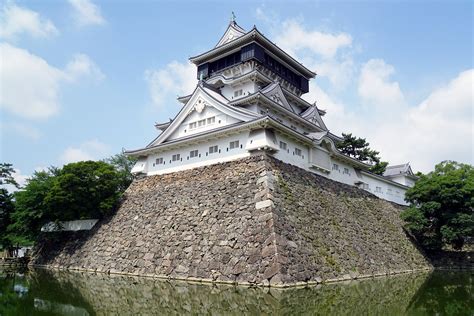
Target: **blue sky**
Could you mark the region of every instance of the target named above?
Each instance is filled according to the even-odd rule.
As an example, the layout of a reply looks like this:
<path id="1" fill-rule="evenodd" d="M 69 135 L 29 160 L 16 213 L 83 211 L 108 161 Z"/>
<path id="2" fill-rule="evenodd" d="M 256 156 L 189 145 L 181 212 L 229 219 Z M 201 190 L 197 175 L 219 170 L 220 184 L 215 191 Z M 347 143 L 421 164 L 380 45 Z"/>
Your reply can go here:
<path id="1" fill-rule="evenodd" d="M 410 161 L 415 170 L 430 171 L 436 162 L 449 159 L 473 164 L 473 3 L 466 1 L 341 2 L 301 1 L 211 1 L 106 1 L 72 0 L 67 1 L 5 1 L 1 3 L 0 31 L 1 51 L 0 103 L 1 161 L 13 163 L 20 181 L 37 169 L 83 159 L 100 159 L 119 152 L 122 148 L 135 149 L 145 145 L 158 134 L 153 125 L 174 116 L 180 108 L 175 96 L 191 93 L 195 81 L 195 68 L 187 62 L 188 58 L 212 48 L 226 29 L 233 10 L 240 26 L 248 30 L 255 24 L 265 35 L 318 73 L 305 98 L 328 111 L 324 121 L 334 133 L 351 132 L 367 139 L 381 153 L 382 157 L 394 164 Z"/>

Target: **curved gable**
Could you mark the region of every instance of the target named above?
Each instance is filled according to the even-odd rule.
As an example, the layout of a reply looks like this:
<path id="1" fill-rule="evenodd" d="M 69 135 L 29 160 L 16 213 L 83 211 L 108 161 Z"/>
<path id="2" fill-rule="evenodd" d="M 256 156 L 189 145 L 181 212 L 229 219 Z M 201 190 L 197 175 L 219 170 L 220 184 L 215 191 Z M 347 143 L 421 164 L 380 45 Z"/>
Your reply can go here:
<path id="1" fill-rule="evenodd" d="M 206 108 L 212 108 L 212 112 L 214 116 L 221 114 L 231 118 L 232 123 L 239 122 L 245 122 L 253 119 L 257 116 L 254 113 L 222 103 L 227 101 L 224 97 L 200 84 L 198 84 L 191 97 L 168 127 L 154 140 L 146 147 L 155 146 L 165 142 L 170 139 L 174 139 L 178 138 L 177 133 L 183 124 L 188 124 L 187 119 L 194 113 L 205 113 Z M 216 128 L 226 125 L 224 121 L 221 125 L 216 124 Z"/>
<path id="2" fill-rule="evenodd" d="M 228 27 L 226 31 L 219 41 L 215 47 L 218 47 L 236 39 L 246 34 L 245 30 L 244 30 L 234 22 L 231 22 Z"/>
<path id="3" fill-rule="evenodd" d="M 313 106 L 309 107 L 306 111 L 301 114 L 301 117 L 313 123 L 326 130 L 327 130 L 327 128 L 319 113 L 319 111 L 316 105 L 311 105 Z"/>
<path id="4" fill-rule="evenodd" d="M 270 99 L 277 103 L 288 110 L 294 113 L 296 113 L 293 107 L 291 106 L 287 100 L 279 83 L 273 83 L 261 90 L 262 93 Z"/>

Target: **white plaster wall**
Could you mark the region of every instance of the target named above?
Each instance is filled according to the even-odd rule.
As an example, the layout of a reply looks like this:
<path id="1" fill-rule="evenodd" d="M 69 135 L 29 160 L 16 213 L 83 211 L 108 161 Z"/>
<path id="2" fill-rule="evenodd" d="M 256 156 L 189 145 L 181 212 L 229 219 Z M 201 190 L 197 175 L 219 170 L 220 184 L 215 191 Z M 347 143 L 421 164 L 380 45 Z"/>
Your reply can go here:
<path id="1" fill-rule="evenodd" d="M 299 167 L 308 170 L 309 152 L 309 148 L 305 145 L 294 141 L 276 132 L 277 145 L 279 149 L 280 140 L 287 144 L 287 151 L 281 149 L 273 155 L 274 157 L 280 160 L 285 162 Z M 297 156 L 295 153 L 295 148 L 299 148 L 302 152 L 302 156 Z"/>
<path id="2" fill-rule="evenodd" d="M 407 205 L 404 199 L 405 195 L 406 189 L 400 187 L 385 181 L 380 180 L 379 178 L 365 173 L 362 173 L 363 181 L 369 184 L 369 188 L 368 191 L 381 198 L 387 200 L 403 205 Z M 376 188 L 377 186 L 381 188 L 381 192 L 377 192 Z"/>
<path id="3" fill-rule="evenodd" d="M 392 182 L 393 181 L 410 187 L 413 187 L 415 183 L 412 179 L 409 178 L 404 175 L 401 174 L 393 177 L 391 177 Z"/>
<path id="4" fill-rule="evenodd" d="M 193 111 L 171 135 L 170 134 L 169 140 L 172 140 L 188 136 L 195 134 L 204 132 L 219 128 L 239 122 L 238 120 L 223 113 L 211 106 L 206 106 L 202 112 Z M 210 125 L 206 124 L 205 126 L 192 129 L 189 128 L 189 123 L 198 121 L 204 119 L 210 118 L 211 117 L 215 117 L 215 123 Z"/>
<path id="5" fill-rule="evenodd" d="M 147 161 L 147 174 L 149 175 L 169 173 L 227 161 L 234 160 L 250 156 L 250 152 L 246 148 L 247 143 L 251 145 L 251 140 L 249 137 L 249 132 L 242 132 L 232 136 L 222 137 L 222 138 L 188 146 L 184 148 L 166 151 L 148 156 Z M 381 198 L 403 205 L 407 204 L 404 200 L 404 196 L 406 189 L 366 173 L 362 172 L 357 173 L 353 167 L 348 165 L 342 161 L 334 158 L 330 158 L 330 172 L 329 174 L 313 168 L 310 162 L 310 148 L 306 145 L 293 140 L 279 133 L 275 133 L 276 145 L 279 149 L 280 140 L 287 144 L 287 150 L 279 150 L 273 154 L 275 158 L 288 163 L 336 181 L 352 185 L 360 181 L 369 185 L 364 189 Z M 239 140 L 240 145 L 238 149 L 229 150 L 229 142 Z M 219 145 L 220 153 L 209 154 L 209 146 Z M 190 158 L 190 150 L 198 150 L 200 157 Z M 172 162 L 172 155 L 177 153 L 181 154 L 180 161 Z M 160 157 L 164 158 L 164 164 L 155 164 L 156 159 Z M 295 148 L 299 148 L 302 152 L 301 156 L 295 155 Z M 338 164 L 339 170 L 333 169 L 333 164 Z M 344 173 L 344 168 L 348 169 L 349 173 Z M 380 187 L 380 192 L 377 191 L 376 187 Z M 320 154 L 324 154 L 324 151 L 319 151 Z M 260 134 L 256 134 L 260 138 Z"/>
<path id="6" fill-rule="evenodd" d="M 249 80 L 239 83 L 240 84 L 226 85 L 221 88 L 221 94 L 228 99 L 228 100 L 233 101 L 246 96 L 255 92 L 258 90 L 258 86 L 253 82 Z M 240 90 L 241 88 L 242 90 L 242 95 L 238 96 L 234 96 L 234 91 Z"/>
<path id="7" fill-rule="evenodd" d="M 250 154 L 245 148 L 248 137 L 248 132 L 241 133 L 230 136 L 193 145 L 189 145 L 185 148 L 170 150 L 148 156 L 148 175 L 163 174 L 214 164 L 222 162 L 234 160 L 250 156 Z M 229 143 L 238 139 L 240 144 L 239 148 L 233 149 L 229 149 Z M 209 154 L 209 146 L 218 145 L 220 152 Z M 198 149 L 200 156 L 192 158 L 190 156 L 190 151 Z M 179 153 L 181 157 L 180 161 L 172 161 L 172 156 Z M 163 164 L 155 164 L 157 158 L 163 158 L 164 162 Z"/>
<path id="8" fill-rule="evenodd" d="M 352 185 L 358 181 L 360 180 L 357 175 L 353 167 L 348 165 L 345 163 L 339 160 L 332 158 L 331 161 L 330 168 L 330 172 L 328 177 L 336 181 Z M 348 168 L 347 169 L 349 173 L 344 173 L 344 168 Z M 338 167 L 338 169 L 333 168 L 335 163 Z"/>

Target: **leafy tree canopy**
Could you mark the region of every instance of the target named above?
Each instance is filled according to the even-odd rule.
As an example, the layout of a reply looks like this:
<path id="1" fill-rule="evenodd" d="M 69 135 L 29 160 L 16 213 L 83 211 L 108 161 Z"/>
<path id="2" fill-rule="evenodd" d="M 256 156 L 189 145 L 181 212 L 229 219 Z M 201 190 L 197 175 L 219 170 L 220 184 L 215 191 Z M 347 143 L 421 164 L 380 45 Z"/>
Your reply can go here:
<path id="1" fill-rule="evenodd" d="M 55 178 L 49 191 L 44 200 L 51 217 L 55 219 L 64 220 L 69 220 L 93 218 L 101 218 L 112 213 L 117 204 L 121 194 L 120 190 L 121 180 L 119 173 L 110 165 L 104 162 L 98 161 L 84 161 L 65 165 Z"/>
<path id="2" fill-rule="evenodd" d="M 388 162 L 383 162 L 379 156 L 379 152 L 370 148 L 370 144 L 365 139 L 356 137 L 352 135 L 352 133 L 347 134 L 343 133 L 343 141 L 337 143 L 336 146 L 342 153 L 363 162 L 373 165 L 369 170 L 374 173 L 381 175 L 385 172 Z"/>
<path id="3" fill-rule="evenodd" d="M 13 197 L 4 186 L 8 184 L 12 185 L 17 188 L 19 187 L 13 176 L 15 172 L 11 164 L 7 163 L 0 163 L 0 248 L 7 248 L 11 246 L 11 242 L 8 237 L 7 232 L 7 228 L 11 223 L 11 215 L 14 209 Z"/>
<path id="4" fill-rule="evenodd" d="M 8 227 L 9 239 L 35 240 L 42 226 L 50 222 L 97 218 L 101 219 L 113 213 L 119 204 L 121 196 L 132 180 L 130 172 L 133 162 L 120 153 L 104 161 L 85 161 L 67 164 L 62 168 L 51 167 L 46 171 L 35 172 L 28 180 L 24 188 L 15 193 L 15 209 L 11 216 L 11 223 Z"/>
<path id="5" fill-rule="evenodd" d="M 421 175 L 415 186 L 406 192 L 406 200 L 412 205 L 402 213 L 401 217 L 406 223 L 406 228 L 414 234 L 424 247 L 431 249 L 439 249 L 446 245 L 450 245 L 455 249 L 461 249 L 468 237 L 472 238 L 474 234 L 474 167 L 470 165 L 449 161 L 445 161 L 435 166 L 435 170 L 425 175 Z"/>
<path id="6" fill-rule="evenodd" d="M 133 176 L 131 172 L 132 169 L 137 160 L 136 158 L 128 157 L 122 152 L 104 160 L 107 164 L 108 163 L 113 166 L 118 172 L 121 179 L 121 183 L 120 188 L 121 191 L 125 191 L 133 180 Z"/>

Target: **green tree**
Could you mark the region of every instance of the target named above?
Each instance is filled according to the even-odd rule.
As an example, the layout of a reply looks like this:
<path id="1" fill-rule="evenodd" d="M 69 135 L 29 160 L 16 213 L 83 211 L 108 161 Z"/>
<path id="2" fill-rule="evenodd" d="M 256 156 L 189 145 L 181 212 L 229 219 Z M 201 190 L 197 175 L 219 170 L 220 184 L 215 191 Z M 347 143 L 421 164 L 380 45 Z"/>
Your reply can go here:
<path id="1" fill-rule="evenodd" d="M 104 160 L 106 162 L 113 166 L 118 172 L 120 176 L 121 180 L 120 189 L 122 192 L 126 190 L 133 180 L 133 176 L 131 171 L 137 160 L 136 158 L 131 157 L 127 156 L 122 152 Z"/>
<path id="2" fill-rule="evenodd" d="M 401 213 L 401 217 L 406 223 L 406 228 L 413 233 L 425 248 L 432 249 L 439 249 L 445 245 L 450 245 L 455 249 L 462 249 L 466 238 L 474 236 L 474 166 L 450 161 L 445 161 L 435 166 L 435 170 L 425 175 L 421 175 L 414 187 L 409 189 L 405 194 L 406 200 L 410 203 L 410 207 Z"/>
<path id="3" fill-rule="evenodd" d="M 385 170 L 389 162 L 383 162 L 379 156 L 379 152 L 374 150 L 369 147 L 370 145 L 365 139 L 356 137 L 352 135 L 352 133 L 347 134 L 343 133 L 343 141 L 336 143 L 336 146 L 340 152 L 353 158 L 371 165 L 372 167 L 368 170 L 376 174 L 382 175 L 385 171 Z"/>
<path id="4" fill-rule="evenodd" d="M 15 193 L 15 209 L 12 215 L 12 223 L 8 229 L 10 237 L 30 241 L 34 240 L 39 232 L 41 227 L 46 223 L 52 219 L 48 212 L 47 206 L 45 202 L 46 197 L 52 188 L 54 179 L 59 172 L 59 169 L 52 167 L 45 171 L 36 171 L 27 181 L 23 189 Z"/>
<path id="5" fill-rule="evenodd" d="M 107 163 L 102 161 L 82 161 L 65 165 L 58 175 L 54 178 L 52 186 L 44 200 L 47 211 L 51 220 L 72 220 L 94 218 L 102 218 L 112 213 L 117 206 L 122 193 L 121 189 L 122 183 L 121 175 L 116 171 L 114 167 Z"/>
<path id="6" fill-rule="evenodd" d="M 117 155 L 110 158 L 110 163 L 102 161 L 86 161 L 68 164 L 61 169 L 53 167 L 46 171 L 35 172 L 27 182 L 23 189 L 15 193 L 15 208 L 10 217 L 11 223 L 8 227 L 9 240 L 31 241 L 36 239 L 41 228 L 45 223 L 52 222 L 96 218 L 100 219 L 113 213 L 119 204 L 121 196 L 132 180 L 130 173 L 132 162 L 122 155 Z"/>
<path id="7" fill-rule="evenodd" d="M 11 185 L 17 188 L 19 188 L 18 184 L 13 177 L 13 175 L 15 172 L 11 164 L 7 163 L 0 163 L 0 248 L 6 249 L 12 246 L 11 240 L 8 237 L 7 231 L 7 227 L 11 224 L 11 215 L 14 210 L 14 205 L 13 196 L 5 187 L 5 185 Z"/>

